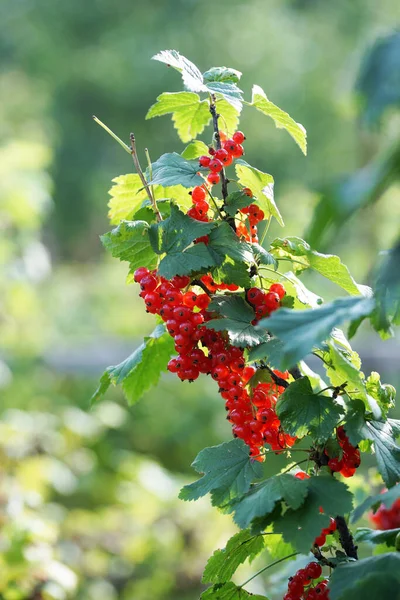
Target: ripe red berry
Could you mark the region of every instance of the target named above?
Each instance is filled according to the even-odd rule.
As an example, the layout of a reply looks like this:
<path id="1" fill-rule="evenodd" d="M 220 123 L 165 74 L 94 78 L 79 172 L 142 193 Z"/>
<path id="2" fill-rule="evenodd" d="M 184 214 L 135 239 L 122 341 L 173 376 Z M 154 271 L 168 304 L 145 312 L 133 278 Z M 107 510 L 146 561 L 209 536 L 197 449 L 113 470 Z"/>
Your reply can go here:
<path id="1" fill-rule="evenodd" d="M 223 163 L 225 164 L 229 159 L 229 154 L 225 149 L 221 148 L 222 149 L 217 150 L 214 156 L 214 158 L 219 160 Z"/>
<path id="2" fill-rule="evenodd" d="M 195 204 L 199 202 L 204 201 L 206 197 L 206 192 L 204 188 L 200 186 L 196 186 L 192 191 L 192 200 Z"/>
<path id="3" fill-rule="evenodd" d="M 281 299 L 285 296 L 286 292 L 285 288 L 284 287 L 281 283 L 275 283 L 270 286 L 269 291 L 278 294 L 279 298 Z"/>
<path id="4" fill-rule="evenodd" d="M 300 471 L 295 474 L 295 478 L 302 480 L 308 479 L 311 477 L 308 474 L 303 471 Z"/>
<path id="5" fill-rule="evenodd" d="M 298 579 L 294 577 L 289 581 L 288 588 L 289 592 L 296 598 L 300 598 L 304 591 L 304 585 L 301 580 Z"/>
<path id="6" fill-rule="evenodd" d="M 265 297 L 265 304 L 270 312 L 271 312 L 279 308 L 280 302 L 280 298 L 277 293 L 273 292 L 269 292 Z"/>
<path id="7" fill-rule="evenodd" d="M 207 176 L 207 180 L 210 184 L 215 185 L 213 184 L 218 184 L 220 180 L 220 176 L 216 172 L 212 172 Z"/>
<path id="8" fill-rule="evenodd" d="M 253 193 L 250 188 L 246 187 L 242 189 L 242 192 L 246 195 L 251 198 L 252 196 L 253 198 Z M 244 212 L 243 208 L 242 211 L 243 212 Z"/>
<path id="9" fill-rule="evenodd" d="M 219 160 L 217 158 L 213 158 L 210 162 L 209 167 L 210 171 L 216 173 L 220 172 L 223 168 L 223 163 Z"/>
<path id="10" fill-rule="evenodd" d="M 237 144 L 235 149 L 230 152 L 231 155 L 235 158 L 240 158 L 244 153 L 244 149 L 242 145 L 241 144 Z"/>
<path id="11" fill-rule="evenodd" d="M 242 144 L 245 139 L 246 139 L 244 135 L 241 131 L 238 131 L 233 134 L 232 138 L 234 141 L 234 142 L 238 144 Z"/>
<path id="12" fill-rule="evenodd" d="M 326 541 L 326 535 L 321 533 L 315 540 L 314 542 L 317 546 L 321 547 L 324 546 L 324 545 Z"/>
<path id="13" fill-rule="evenodd" d="M 224 143 L 223 148 L 230 154 L 232 154 L 237 151 L 237 145 L 233 139 L 229 139 Z"/>
<path id="14" fill-rule="evenodd" d="M 204 293 L 197 296 L 196 302 L 196 306 L 201 309 L 206 309 L 208 306 L 211 300 L 209 296 L 208 295 Z"/>
<path id="15" fill-rule="evenodd" d="M 265 294 L 262 290 L 256 287 L 251 287 L 247 292 L 246 296 L 248 301 L 252 304 L 256 306 L 260 305 L 260 304 L 264 303 Z"/>
<path id="16" fill-rule="evenodd" d="M 322 569 L 320 564 L 316 562 L 311 562 L 305 567 L 305 571 L 309 579 L 317 579 L 321 576 L 322 572 Z"/>
<path id="17" fill-rule="evenodd" d="M 143 267 L 139 267 L 139 268 L 135 270 L 134 274 L 134 278 L 135 282 L 140 283 L 141 280 L 146 276 L 150 274 L 149 270 L 147 268 Z"/>
<path id="18" fill-rule="evenodd" d="M 208 167 L 211 160 L 211 159 L 209 156 L 203 155 L 201 157 L 200 155 L 199 162 L 200 166 L 204 167 Z"/>

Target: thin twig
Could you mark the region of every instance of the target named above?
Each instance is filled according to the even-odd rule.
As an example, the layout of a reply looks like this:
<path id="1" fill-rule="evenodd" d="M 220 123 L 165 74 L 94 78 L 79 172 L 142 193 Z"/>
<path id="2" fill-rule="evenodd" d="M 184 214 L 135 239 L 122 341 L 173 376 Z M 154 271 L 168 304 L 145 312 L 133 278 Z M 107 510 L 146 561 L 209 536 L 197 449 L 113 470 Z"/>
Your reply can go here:
<path id="1" fill-rule="evenodd" d="M 328 558 L 324 557 L 320 550 L 318 546 L 314 545 L 311 550 L 311 551 L 316 559 L 322 564 L 331 568 L 335 568 L 336 564 L 330 561 L 329 560 Z"/>
<path id="2" fill-rule="evenodd" d="M 289 369 L 289 372 L 295 380 L 302 378 L 303 376 L 298 366 L 299 365 L 296 365 Z"/>
<path id="3" fill-rule="evenodd" d="M 301 554 L 299 552 L 295 552 L 283 558 L 277 560 L 264 567 L 257 572 L 247 580 L 241 585 L 238 587 L 242 588 L 260 574 L 270 568 L 288 559 L 298 555 L 299 554 Z"/>
<path id="4" fill-rule="evenodd" d="M 132 156 L 135 167 L 143 185 L 146 190 L 150 200 L 153 206 L 158 221 L 162 221 L 162 216 L 159 210 L 151 189 L 144 176 L 143 172 L 141 168 L 137 154 L 136 147 L 135 137 L 133 133 L 130 134 L 131 149 L 130 151 Z"/>
<path id="5" fill-rule="evenodd" d="M 264 364 L 261 368 L 265 368 L 269 373 L 275 384 L 281 387 L 287 388 L 290 384 L 287 381 L 280 377 L 275 374 L 274 372 L 268 365 Z"/>
<path id="6" fill-rule="evenodd" d="M 150 182 L 153 178 L 153 174 L 152 165 L 148 148 L 146 148 L 144 149 L 147 161 L 149 173 Z M 155 198 L 154 191 L 154 186 L 152 185 L 150 185 L 151 192 L 154 198 Z"/>
<path id="7" fill-rule="evenodd" d="M 211 297 L 211 295 L 212 295 L 210 291 L 202 281 L 198 279 L 193 279 L 191 283 L 191 286 L 197 286 L 203 289 L 203 290 L 207 295 Z"/>
<path id="8" fill-rule="evenodd" d="M 213 126 L 216 145 L 217 149 L 221 149 L 222 146 L 221 141 L 218 123 L 219 114 L 217 113 L 216 100 L 215 96 L 211 94 L 210 97 L 210 112 L 212 116 Z M 222 194 L 224 205 L 228 195 L 227 183 L 227 179 L 223 168 L 220 173 Z M 234 228 L 234 219 L 231 218 L 227 220 Z"/>
<path id="9" fill-rule="evenodd" d="M 128 145 L 123 142 L 116 134 L 99 119 L 94 115 L 93 114 L 93 118 L 95 122 L 99 125 L 115 140 L 123 147 L 125 151 L 131 154 L 131 150 Z"/>

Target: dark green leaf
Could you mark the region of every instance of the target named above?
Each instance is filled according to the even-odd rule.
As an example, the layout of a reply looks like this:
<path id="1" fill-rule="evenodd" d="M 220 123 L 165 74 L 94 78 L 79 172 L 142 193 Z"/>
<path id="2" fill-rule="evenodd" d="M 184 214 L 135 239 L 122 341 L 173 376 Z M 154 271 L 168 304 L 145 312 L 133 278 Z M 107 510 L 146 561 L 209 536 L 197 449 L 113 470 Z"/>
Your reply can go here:
<path id="1" fill-rule="evenodd" d="M 329 589 L 329 597 L 333 600 L 347 600 L 350 598 L 353 600 L 399 600 L 400 596 L 400 553 L 387 553 L 340 565 L 334 570 L 330 578 Z"/>
<path id="2" fill-rule="evenodd" d="M 183 142 L 188 142 L 201 134 L 211 118 L 208 102 L 205 100 L 201 101 L 197 94 L 189 92 L 178 92 L 170 93 L 166 92 L 157 97 L 157 102 L 149 110 L 146 116 L 147 119 L 168 114 L 172 114 L 172 118 L 175 127 L 180 138 Z"/>
<path id="3" fill-rule="evenodd" d="M 294 272 L 298 273 L 310 267 L 352 295 L 357 295 L 361 294 L 366 295 L 369 288 L 357 284 L 352 277 L 346 265 L 343 264 L 338 256 L 322 254 L 312 249 L 307 242 L 297 237 L 289 237 L 284 239 L 278 238 L 273 241 L 271 245 L 277 258 L 284 257 L 295 258 L 293 265 Z"/>
<path id="4" fill-rule="evenodd" d="M 202 581 L 205 583 L 222 583 L 230 580 L 240 564 L 244 563 L 247 559 L 252 560 L 264 549 L 264 535 L 252 535 L 249 530 L 243 530 L 231 537 L 224 549 L 215 551 L 208 561 L 203 574 Z"/>
<path id="5" fill-rule="evenodd" d="M 254 311 L 244 299 L 239 296 L 215 296 L 212 302 L 209 306 L 208 310 L 212 312 L 215 311 L 224 318 L 213 319 L 205 324 L 205 326 L 216 331 L 227 331 L 230 340 L 232 344 L 240 347 L 250 346 L 254 346 L 265 340 L 264 336 L 258 332 L 251 322 L 255 318 Z"/>
<path id="6" fill-rule="evenodd" d="M 224 209 L 227 214 L 231 216 L 235 216 L 235 215 L 239 209 L 246 207 L 253 203 L 253 199 L 241 191 L 236 191 L 229 194 L 225 201 Z"/>
<path id="7" fill-rule="evenodd" d="M 202 155 L 208 155 L 208 146 L 203 142 L 199 140 L 195 140 L 190 142 L 181 154 L 181 156 L 187 160 L 192 160 L 198 158 Z"/>
<path id="8" fill-rule="evenodd" d="M 149 224 L 144 221 L 123 221 L 114 229 L 101 237 L 102 242 L 106 249 L 110 251 L 113 257 L 118 258 L 122 261 L 126 261 L 130 263 L 130 271 L 133 272 L 139 267 L 143 266 L 153 270 L 157 265 L 158 260 L 151 246 L 148 234 Z"/>
<path id="9" fill-rule="evenodd" d="M 391 487 L 400 481 L 400 448 L 396 442 L 396 432 L 394 431 L 396 424 L 390 418 L 386 422 L 374 421 L 367 421 L 362 431 L 364 439 L 368 439 L 373 441 L 378 465 L 378 469 L 386 485 Z"/>
<path id="10" fill-rule="evenodd" d="M 201 600 L 268 600 L 265 596 L 256 595 L 248 592 L 247 591 L 231 582 L 227 583 L 223 583 L 215 584 L 212 588 L 208 588 L 201 596 Z"/>
<path id="11" fill-rule="evenodd" d="M 329 525 L 329 516 L 344 515 L 352 510 L 352 495 L 345 484 L 328 475 L 312 477 L 302 482 L 308 486 L 308 494 L 303 504 L 297 510 L 289 509 L 274 522 L 274 531 L 282 534 L 285 540 L 290 543 L 299 551 L 307 553 L 316 537 L 320 534 L 321 530 Z M 324 514 L 320 513 L 320 507 L 324 509 Z"/>
<path id="12" fill-rule="evenodd" d="M 252 244 L 252 245 L 255 258 L 257 263 L 261 265 L 271 265 L 276 271 L 278 267 L 278 262 L 272 254 L 266 250 L 260 245 L 256 243 Z"/>
<path id="13" fill-rule="evenodd" d="M 176 275 L 186 275 L 215 265 L 214 260 L 207 248 L 203 243 L 191 245 L 195 239 L 208 234 L 215 225 L 214 223 L 202 223 L 191 218 L 179 210 L 176 206 L 172 205 L 170 217 L 162 222 L 151 225 L 149 233 L 151 245 L 157 254 L 167 254 L 162 259 L 158 268 L 159 274 L 169 279 Z"/>
<path id="14" fill-rule="evenodd" d="M 281 364 L 282 358 L 283 345 L 281 341 L 276 339 L 277 338 L 273 338 L 265 342 L 260 344 L 249 351 L 248 358 L 248 362 L 264 361 L 274 368 L 278 368 L 277 366 Z"/>
<path id="15" fill-rule="evenodd" d="M 239 183 L 245 187 L 249 187 L 253 193 L 254 197 L 252 200 L 258 204 L 265 213 L 266 218 L 273 216 L 282 227 L 284 225 L 283 220 L 278 208 L 275 203 L 274 198 L 274 193 L 273 189 L 274 183 L 273 177 L 251 166 L 242 159 L 238 159 L 235 164 L 235 169 Z"/>
<path id="16" fill-rule="evenodd" d="M 385 492 L 374 496 L 370 496 L 363 501 L 353 512 L 351 520 L 353 523 L 360 519 L 363 514 L 372 507 L 382 503 L 389 509 L 398 498 L 400 498 L 400 485 L 397 485 Z"/>
<path id="17" fill-rule="evenodd" d="M 389 251 L 384 253 L 384 258 L 378 270 L 374 288 L 375 288 L 376 308 L 371 317 L 371 323 L 384 340 L 392 335 L 392 325 L 399 325 L 400 303 L 400 240 L 398 240 L 394 247 Z"/>
<path id="18" fill-rule="evenodd" d="M 297 143 L 305 155 L 307 152 L 306 129 L 299 123 L 297 123 L 285 112 L 268 100 L 267 96 L 261 87 L 254 84 L 252 92 L 252 106 L 264 114 L 270 117 L 274 120 L 276 127 L 285 129 Z"/>
<path id="19" fill-rule="evenodd" d="M 153 59 L 166 64 L 181 73 L 184 85 L 190 91 L 198 92 L 203 91 L 207 91 L 207 89 L 203 82 L 203 76 L 197 67 L 190 61 L 175 50 L 164 50 L 152 57 Z"/>
<path id="20" fill-rule="evenodd" d="M 99 387 L 96 391 L 92 398 L 92 402 L 99 399 L 107 390 L 111 383 L 115 385 L 121 384 L 126 397 L 129 403 L 132 404 L 141 398 L 146 391 L 152 386 L 157 384 L 161 373 L 166 370 L 167 363 L 174 350 L 173 340 L 165 330 L 165 326 L 162 324 L 157 326 L 150 336 L 146 337 L 141 345 L 126 359 L 118 365 L 108 367 L 101 378 Z"/>
<path id="21" fill-rule="evenodd" d="M 198 161 L 188 161 L 180 155 L 176 153 L 165 153 L 157 161 L 152 164 L 152 171 L 153 175 L 151 184 L 158 184 L 164 187 L 170 186 L 181 185 L 187 188 L 201 185 L 205 182 L 197 173 L 202 170 L 199 166 Z"/>
<path id="22" fill-rule="evenodd" d="M 283 500 L 293 509 L 298 509 L 304 501 L 307 494 L 307 483 L 300 480 L 289 474 L 284 474 L 272 477 L 261 483 L 252 486 L 246 495 L 231 502 L 231 510 L 234 514 L 234 520 L 240 528 L 245 528 L 249 526 L 253 519 L 270 514 L 274 509 L 277 502 Z"/>
<path id="23" fill-rule="evenodd" d="M 221 265 L 211 270 L 213 278 L 216 283 L 235 284 L 242 288 L 249 288 L 252 284 L 249 273 L 249 268 L 247 264 L 243 262 L 238 262 L 227 256 Z"/>
<path id="24" fill-rule="evenodd" d="M 358 528 L 355 533 L 354 536 L 355 541 L 359 543 L 364 542 L 368 542 L 374 544 L 380 544 L 384 543 L 388 546 L 395 546 L 396 537 L 400 532 L 400 528 L 387 530 L 373 530 L 369 528 Z"/>
<path id="25" fill-rule="evenodd" d="M 343 410 L 332 397 L 325 396 L 321 394 L 314 394 L 310 381 L 307 376 L 293 381 L 280 397 L 276 406 L 276 411 L 285 432 L 300 438 L 305 436 L 309 433 L 316 442 L 321 443 L 325 441 L 332 435 L 332 431 L 343 416 Z"/>
<path id="26" fill-rule="evenodd" d="M 227 82 L 238 83 L 241 77 L 242 73 L 233 68 L 221 67 L 214 67 L 203 73 L 203 78 L 206 83 L 217 81 Z"/>
<path id="27" fill-rule="evenodd" d="M 226 256 L 227 256 L 236 261 L 250 263 L 254 262 L 254 258 L 251 245 L 245 242 L 240 241 L 238 237 L 228 223 L 222 222 L 212 231 L 209 237 L 208 248 L 212 255 L 214 256 L 216 264 L 221 264 Z"/>
<path id="28" fill-rule="evenodd" d="M 250 459 L 248 446 L 242 440 L 234 439 L 229 442 L 202 450 L 191 465 L 199 473 L 204 473 L 203 477 L 194 483 L 184 486 L 180 492 L 179 497 L 184 500 L 195 500 L 214 490 L 228 490 L 237 496 L 247 492 L 253 479 L 259 478 L 262 473 L 262 466 L 256 461 Z"/>
<path id="29" fill-rule="evenodd" d="M 351 320 L 370 313 L 374 305 L 372 298 L 352 297 L 350 298 L 340 298 L 319 308 L 300 311 L 296 310 L 282 309 L 273 313 L 268 319 L 263 319 L 259 324 L 259 329 L 265 328 L 275 334 L 284 344 L 284 357 L 282 367 L 290 367 L 308 354 L 314 346 L 319 346 L 329 335 L 334 327 L 347 320 Z"/>

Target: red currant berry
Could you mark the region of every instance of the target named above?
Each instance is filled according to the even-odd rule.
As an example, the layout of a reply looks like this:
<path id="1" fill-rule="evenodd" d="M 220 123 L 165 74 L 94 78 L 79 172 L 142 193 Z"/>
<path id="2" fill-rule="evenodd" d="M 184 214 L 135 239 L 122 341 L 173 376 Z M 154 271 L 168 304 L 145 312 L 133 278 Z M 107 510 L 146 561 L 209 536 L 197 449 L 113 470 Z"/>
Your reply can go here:
<path id="1" fill-rule="evenodd" d="M 197 296 L 196 302 L 196 306 L 201 309 L 206 309 L 208 306 L 211 300 L 209 296 L 206 294 L 201 294 Z"/>
<path id="2" fill-rule="evenodd" d="M 236 148 L 229 153 L 235 158 L 240 158 L 244 153 L 244 149 L 242 145 L 241 144 L 237 144 Z"/>
<path id="3" fill-rule="evenodd" d="M 281 299 L 285 296 L 286 292 L 286 291 L 284 287 L 281 283 L 275 283 L 270 286 L 269 291 L 272 292 L 276 293 L 279 297 Z"/>
<path id="4" fill-rule="evenodd" d="M 196 204 L 199 202 L 204 201 L 206 197 L 206 192 L 204 188 L 200 186 L 196 186 L 192 191 L 191 198 L 192 196 L 192 201 Z"/>
<path id="5" fill-rule="evenodd" d="M 302 480 L 304 480 L 310 478 L 310 476 L 306 473 L 304 471 L 300 471 L 295 474 L 295 478 Z"/>
<path id="6" fill-rule="evenodd" d="M 317 546 L 321 547 L 324 546 L 324 545 L 326 541 L 326 535 L 321 533 L 315 540 L 314 542 Z"/>
<path id="7" fill-rule="evenodd" d="M 241 131 L 238 131 L 234 133 L 232 137 L 233 141 L 237 144 L 242 144 L 245 139 L 246 139 L 244 135 Z"/>
<path id="8" fill-rule="evenodd" d="M 308 578 L 311 579 L 317 579 L 321 576 L 322 572 L 322 570 L 321 565 L 320 565 L 316 562 L 311 562 L 305 567 L 305 571 Z"/>
<path id="9" fill-rule="evenodd" d="M 227 160 L 228 160 L 230 155 L 229 154 L 225 149 L 221 148 L 222 149 L 217 150 L 214 156 L 214 158 L 220 160 L 224 165 Z"/>
<path id="10" fill-rule="evenodd" d="M 224 143 L 223 147 L 229 154 L 233 154 L 237 149 L 237 145 L 233 139 L 229 139 Z"/>
<path id="11" fill-rule="evenodd" d="M 289 581 L 288 588 L 289 592 L 294 596 L 298 598 L 300 598 L 304 591 L 304 585 L 301 581 L 294 577 Z"/>
<path id="12" fill-rule="evenodd" d="M 215 185 L 213 184 L 218 184 L 220 180 L 220 176 L 216 172 L 212 172 L 207 176 L 207 180 L 210 184 Z"/>
<path id="13" fill-rule="evenodd" d="M 264 301 L 265 296 L 264 292 L 260 289 L 256 287 L 255 287 L 248 289 L 246 296 L 248 301 L 252 303 L 253 305 L 257 306 L 263 303 Z"/>
<path id="14" fill-rule="evenodd" d="M 216 173 L 220 172 L 223 168 L 223 163 L 219 160 L 217 158 L 213 158 L 210 162 L 209 167 L 210 171 Z"/>
<path id="15" fill-rule="evenodd" d="M 265 304 L 269 312 L 271 312 L 279 308 L 280 304 L 280 298 L 277 293 L 273 292 L 269 292 L 265 297 Z"/>
<path id="16" fill-rule="evenodd" d="M 343 460 L 336 457 L 337 458 L 333 458 L 329 459 L 328 463 L 328 467 L 334 472 L 340 472 L 343 467 Z"/>
<path id="17" fill-rule="evenodd" d="M 150 274 L 149 270 L 147 268 L 143 267 L 139 267 L 139 268 L 135 270 L 134 275 L 134 281 L 138 283 L 146 276 Z"/>
<path id="18" fill-rule="evenodd" d="M 203 155 L 201 157 L 200 155 L 199 162 L 200 166 L 204 167 L 208 167 L 211 160 L 209 156 Z"/>

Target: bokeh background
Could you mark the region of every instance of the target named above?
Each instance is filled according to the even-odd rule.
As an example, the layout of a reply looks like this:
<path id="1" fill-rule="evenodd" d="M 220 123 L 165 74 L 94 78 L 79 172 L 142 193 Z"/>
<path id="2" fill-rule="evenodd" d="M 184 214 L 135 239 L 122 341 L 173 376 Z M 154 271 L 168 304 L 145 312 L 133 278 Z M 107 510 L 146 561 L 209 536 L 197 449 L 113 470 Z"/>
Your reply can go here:
<path id="1" fill-rule="evenodd" d="M 399 6 L 397 0 L 245 0 L 146 0 L 70 0 L 0 1 L 0 514 L 0 597 L 6 600 L 100 600 L 195 600 L 203 589 L 199 582 L 207 556 L 235 530 L 229 517 L 216 514 L 206 500 L 193 505 L 176 500 L 180 486 L 194 476 L 189 464 L 201 448 L 230 439 L 223 408 L 212 383 L 182 384 L 167 376 L 134 407 L 127 407 L 119 389 L 109 391 L 106 400 L 89 410 L 89 399 L 104 368 L 126 357 L 153 327 L 152 317 L 144 315 L 134 286 L 125 286 L 125 267 L 106 256 L 98 237 L 107 230 L 107 193 L 113 177 L 133 171 L 129 156 L 90 119 L 95 113 L 126 141 L 133 130 L 140 147 L 148 146 L 154 161 L 162 152 L 183 150 L 168 117 L 145 122 L 145 113 L 160 92 L 181 90 L 180 76 L 149 59 L 160 49 L 175 48 L 204 69 L 221 64 L 243 70 L 242 86 L 248 97 L 253 82 L 263 86 L 269 97 L 308 129 L 309 153 L 305 159 L 290 138 L 261 115 L 245 109 L 241 128 L 245 131 L 247 160 L 276 177 L 276 199 L 286 222 L 288 235 L 305 235 L 317 250 L 340 254 L 358 282 L 369 284 L 378 253 L 392 246 L 399 234 L 400 74 Z M 397 340 L 383 341 L 363 327 L 354 343 L 362 357 L 365 371 L 380 370 L 384 382 L 399 383 Z M 279 599 L 279 577 L 257 581 L 254 589 Z M 338 292 L 318 278 L 307 277 L 307 285 L 329 299 Z M 373 478 L 373 473 L 367 460 L 364 475 Z"/>

